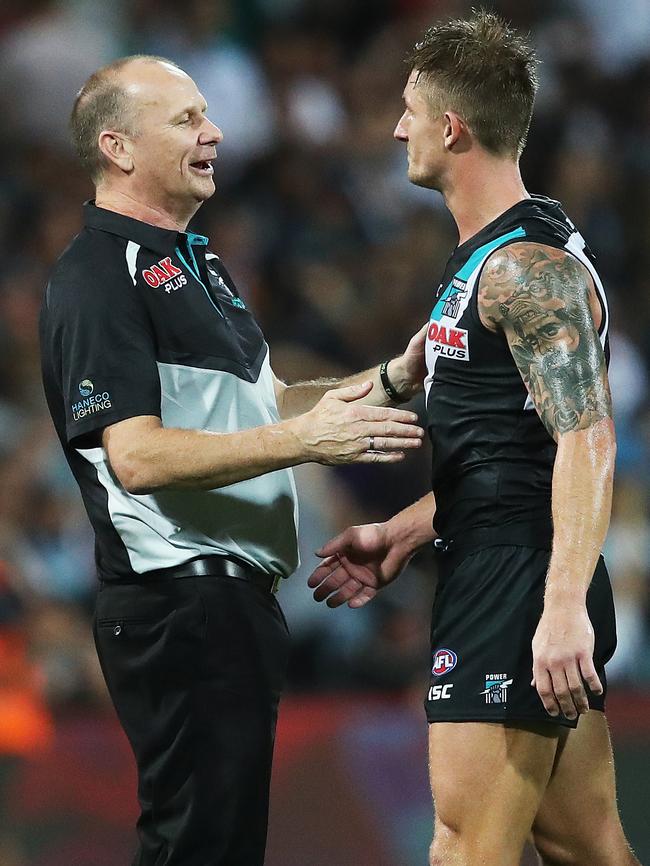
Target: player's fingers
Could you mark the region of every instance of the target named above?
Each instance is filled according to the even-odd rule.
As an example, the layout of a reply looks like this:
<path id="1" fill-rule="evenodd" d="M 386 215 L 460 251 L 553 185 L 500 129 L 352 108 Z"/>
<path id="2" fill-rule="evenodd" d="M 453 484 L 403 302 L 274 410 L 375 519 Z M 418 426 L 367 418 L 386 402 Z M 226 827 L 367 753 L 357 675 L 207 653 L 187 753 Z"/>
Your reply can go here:
<path id="1" fill-rule="evenodd" d="M 552 683 L 553 690 L 561 711 L 568 719 L 576 719 L 577 712 L 568 680 L 567 673 L 563 665 L 551 671 Z"/>
<path id="2" fill-rule="evenodd" d="M 415 349 L 419 348 L 421 349 L 424 344 L 426 336 L 430 326 L 430 322 L 426 322 L 413 336 L 409 342 L 407 349 L 415 350 Z"/>
<path id="3" fill-rule="evenodd" d="M 349 576 L 343 567 L 339 567 L 336 571 L 332 573 L 314 590 L 313 595 L 314 599 L 319 602 L 324 600 L 332 593 L 338 590 L 349 578 Z"/>
<path id="4" fill-rule="evenodd" d="M 600 695 L 603 693 L 603 687 L 600 679 L 597 673 L 591 656 L 583 656 L 579 660 L 581 676 L 588 687 L 593 694 Z"/>
<path id="5" fill-rule="evenodd" d="M 547 712 L 552 716 L 557 716 L 559 713 L 559 705 L 556 699 L 550 674 L 546 669 L 537 666 L 534 670 L 534 680 L 537 691 Z"/>
<path id="6" fill-rule="evenodd" d="M 578 714 L 583 714 L 589 711 L 589 703 L 577 663 L 567 667 L 566 672 L 566 677 L 573 704 Z"/>
<path id="7" fill-rule="evenodd" d="M 334 608 L 346 603 L 354 596 L 358 593 L 362 586 L 355 578 L 348 577 L 339 590 L 328 598 L 326 603 L 328 607 Z"/>
<path id="8" fill-rule="evenodd" d="M 372 587 L 365 587 L 348 601 L 348 606 L 355 609 L 363 606 L 373 599 L 377 595 L 377 590 Z"/>
<path id="9" fill-rule="evenodd" d="M 313 588 L 320 584 L 327 576 L 338 568 L 339 564 L 339 560 L 337 556 L 330 556 L 317 566 L 308 578 L 307 582 L 309 587 Z"/>
<path id="10" fill-rule="evenodd" d="M 346 555 L 342 554 L 340 560 L 342 565 L 350 576 L 358 580 L 361 585 L 368 586 L 374 586 L 377 582 L 377 578 L 371 569 L 366 566 L 352 561 Z"/>

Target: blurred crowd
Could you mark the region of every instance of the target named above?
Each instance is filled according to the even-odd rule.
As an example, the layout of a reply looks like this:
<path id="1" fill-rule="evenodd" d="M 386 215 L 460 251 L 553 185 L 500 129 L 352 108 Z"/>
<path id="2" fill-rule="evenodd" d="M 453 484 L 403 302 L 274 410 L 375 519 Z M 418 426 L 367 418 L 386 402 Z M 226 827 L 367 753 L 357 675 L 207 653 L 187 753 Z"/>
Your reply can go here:
<path id="1" fill-rule="evenodd" d="M 0 633 L 21 634 L 20 648 L 35 674 L 20 681 L 54 713 L 104 698 L 89 628 L 95 588 L 92 538 L 79 497 L 49 421 L 40 385 L 37 322 L 42 293 L 52 264 L 81 226 L 81 203 L 93 193 L 68 143 L 67 119 L 75 93 L 92 70 L 125 53 L 151 53 L 173 59 L 196 80 L 224 137 L 215 166 L 216 194 L 200 211 L 192 228 L 208 235 L 266 332 L 275 373 L 288 381 L 346 374 L 397 354 L 429 315 L 432 295 L 457 236 L 439 196 L 408 184 L 404 148 L 392 139 L 407 70 L 402 58 L 426 27 L 441 17 L 466 14 L 471 3 L 457 0 L 105 0 L 5 1 L 0 9 L 0 259 Z M 619 622 L 619 649 L 610 669 L 610 681 L 641 687 L 650 685 L 648 455 L 650 428 L 648 385 L 650 298 L 650 5 L 646 0 L 496 0 L 483 3 L 531 34 L 543 61 L 536 113 L 522 167 L 528 190 L 559 198 L 596 253 L 608 290 L 612 316 L 612 386 L 619 441 L 616 494 L 606 553 L 615 588 Z M 423 688 L 428 675 L 428 621 L 435 580 L 432 556 L 424 550 L 401 580 L 365 609 L 331 611 L 313 602 L 305 580 L 317 561 L 313 551 L 347 524 L 384 519 L 428 490 L 428 451 L 397 467 L 299 468 L 302 567 L 280 592 L 295 642 L 290 681 L 293 690 Z M 0 659 L 0 711 L 12 687 L 12 666 Z"/>

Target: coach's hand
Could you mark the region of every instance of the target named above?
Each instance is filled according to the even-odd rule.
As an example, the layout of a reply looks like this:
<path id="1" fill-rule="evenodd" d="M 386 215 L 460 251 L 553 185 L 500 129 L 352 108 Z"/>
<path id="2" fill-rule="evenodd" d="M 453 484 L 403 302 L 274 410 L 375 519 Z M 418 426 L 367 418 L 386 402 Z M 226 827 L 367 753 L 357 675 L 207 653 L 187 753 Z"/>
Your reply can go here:
<path id="1" fill-rule="evenodd" d="M 385 524 L 377 523 L 350 527 L 315 552 L 324 559 L 308 579 L 308 585 L 314 589 L 314 599 L 319 602 L 326 600 L 329 607 L 337 607 L 347 602 L 350 608 L 361 607 L 374 598 L 378 591 L 398 577 L 413 553 L 390 538 Z"/>
<path id="2" fill-rule="evenodd" d="M 532 642 L 533 660 L 533 674 L 532 685 L 536 688 L 547 711 L 551 716 L 556 716 L 561 712 L 570 720 L 590 710 L 585 685 L 595 694 L 602 694 L 603 688 L 593 663 L 594 631 L 583 602 L 565 600 L 560 604 L 546 605 Z"/>
<path id="3" fill-rule="evenodd" d="M 421 447 L 425 431 L 417 425 L 418 416 L 410 411 L 365 405 L 359 401 L 372 390 L 373 384 L 370 381 L 328 391 L 310 411 L 291 420 L 292 429 L 302 445 L 306 460 L 330 465 L 351 463 L 396 462 L 404 458 L 406 450 Z"/>

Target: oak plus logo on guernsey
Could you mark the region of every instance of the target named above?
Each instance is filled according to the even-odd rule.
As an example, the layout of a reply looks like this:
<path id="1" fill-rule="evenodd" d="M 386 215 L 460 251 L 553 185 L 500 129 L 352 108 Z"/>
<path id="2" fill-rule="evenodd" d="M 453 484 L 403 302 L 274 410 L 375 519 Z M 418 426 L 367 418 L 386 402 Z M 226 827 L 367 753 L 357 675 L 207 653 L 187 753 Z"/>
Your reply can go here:
<path id="1" fill-rule="evenodd" d="M 150 287 L 155 288 L 162 286 L 167 293 L 177 290 L 187 284 L 187 279 L 182 270 L 172 263 L 171 257 L 165 257 L 149 268 L 142 271 L 142 275 L 144 279 Z"/>
<path id="2" fill-rule="evenodd" d="M 95 389 L 94 383 L 87 378 L 80 381 L 78 385 L 78 389 L 82 399 L 71 404 L 72 417 L 74 421 L 78 421 L 87 416 L 92 415 L 112 407 L 109 391 L 105 391 L 94 393 Z"/>
<path id="3" fill-rule="evenodd" d="M 432 345 L 433 351 L 441 356 L 457 360 L 469 361 L 469 357 L 468 334 L 467 330 L 455 327 L 452 325 L 443 325 L 436 321 L 431 321 L 429 327 L 427 336 Z"/>

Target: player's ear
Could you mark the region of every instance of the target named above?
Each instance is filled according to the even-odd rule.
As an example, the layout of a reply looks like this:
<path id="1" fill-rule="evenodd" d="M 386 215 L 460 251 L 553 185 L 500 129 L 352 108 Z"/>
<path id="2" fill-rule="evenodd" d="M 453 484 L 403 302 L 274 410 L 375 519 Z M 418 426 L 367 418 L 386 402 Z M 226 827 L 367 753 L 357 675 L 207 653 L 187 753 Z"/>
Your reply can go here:
<path id="1" fill-rule="evenodd" d="M 468 132 L 468 128 L 466 124 L 459 115 L 452 111 L 446 111 L 443 118 L 444 122 L 443 135 L 444 146 L 446 150 L 451 150 L 455 148 L 461 140 Z"/>

